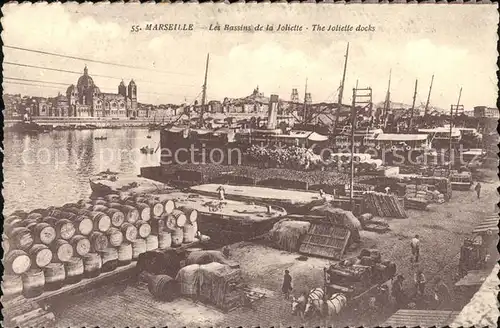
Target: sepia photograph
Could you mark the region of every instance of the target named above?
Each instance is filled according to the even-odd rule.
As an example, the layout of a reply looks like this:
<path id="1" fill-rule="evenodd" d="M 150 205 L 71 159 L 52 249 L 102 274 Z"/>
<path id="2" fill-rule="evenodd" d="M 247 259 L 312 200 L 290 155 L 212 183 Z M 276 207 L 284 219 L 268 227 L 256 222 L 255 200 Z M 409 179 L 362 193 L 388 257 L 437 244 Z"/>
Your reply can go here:
<path id="1" fill-rule="evenodd" d="M 3 169 L 2 312 L 4 327 L 325 327 L 496 327 L 498 316 L 499 159 L 497 53 L 498 4 L 323 4 L 249 3 L 227 4 L 105 3 L 7 3 L 2 6 Z"/>

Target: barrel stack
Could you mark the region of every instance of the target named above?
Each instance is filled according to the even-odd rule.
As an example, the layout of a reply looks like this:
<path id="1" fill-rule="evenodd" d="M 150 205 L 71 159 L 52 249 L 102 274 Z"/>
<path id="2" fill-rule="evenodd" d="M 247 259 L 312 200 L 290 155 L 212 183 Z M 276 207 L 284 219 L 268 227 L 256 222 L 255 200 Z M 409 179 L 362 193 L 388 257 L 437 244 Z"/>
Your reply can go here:
<path id="1" fill-rule="evenodd" d="M 59 207 L 52 206 L 45 209 L 36 209 L 30 212 L 16 211 L 6 218 L 2 244 L 6 255 L 4 259 L 5 273 L 2 289 L 5 297 L 14 298 L 21 294 L 26 298 L 33 298 L 48 290 L 55 290 L 67 285 L 98 276 L 103 272 L 108 272 L 137 260 L 140 254 L 149 251 L 181 246 L 182 244 L 195 242 L 198 230 L 197 223 L 198 212 L 194 209 L 187 207 L 176 208 L 175 202 L 169 199 L 164 200 L 148 195 L 132 195 L 122 196 L 112 194 L 91 200 L 81 200 L 76 203 L 69 203 Z"/>

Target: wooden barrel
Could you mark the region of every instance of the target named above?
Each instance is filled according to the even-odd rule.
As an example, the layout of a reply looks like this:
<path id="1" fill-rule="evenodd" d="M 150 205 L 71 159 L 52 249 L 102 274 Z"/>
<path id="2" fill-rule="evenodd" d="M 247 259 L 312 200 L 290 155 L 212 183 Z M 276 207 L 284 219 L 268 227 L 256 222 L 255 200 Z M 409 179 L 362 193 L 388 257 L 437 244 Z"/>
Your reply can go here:
<path id="1" fill-rule="evenodd" d="M 45 290 L 56 290 L 61 288 L 65 284 L 66 274 L 64 263 L 50 263 L 44 268 L 45 284 Z"/>
<path id="2" fill-rule="evenodd" d="M 45 282 L 44 272 L 40 269 L 35 268 L 29 270 L 22 275 L 23 287 L 23 296 L 26 298 L 31 298 L 36 297 L 42 294 L 44 290 L 44 286 Z"/>
<path id="3" fill-rule="evenodd" d="M 42 212 L 31 212 L 31 213 L 27 215 L 25 219 L 28 220 L 34 220 L 38 222 L 41 222 L 44 216 L 43 214 L 42 216 Z"/>
<path id="4" fill-rule="evenodd" d="M 43 222 L 38 224 L 32 228 L 33 233 L 35 242 L 44 244 L 49 245 L 56 239 L 56 231 L 50 224 Z"/>
<path id="5" fill-rule="evenodd" d="M 165 230 L 165 220 L 166 216 L 162 215 L 161 217 L 155 217 L 151 220 L 149 222 L 151 226 L 151 234 L 154 235 L 158 236 L 159 233 Z"/>
<path id="6" fill-rule="evenodd" d="M 183 207 L 178 207 L 178 210 L 180 210 L 185 214 L 187 218 L 187 222 L 193 223 L 197 221 L 198 216 L 198 212 L 197 210 L 186 206 L 181 206 Z"/>
<path id="7" fill-rule="evenodd" d="M 148 235 L 146 239 L 146 250 L 149 251 L 155 250 L 158 249 L 159 245 L 159 240 L 158 236 L 154 235 Z"/>
<path id="8" fill-rule="evenodd" d="M 137 229 L 138 233 L 138 235 L 140 238 L 144 238 L 148 237 L 151 233 L 151 228 L 150 224 L 142 220 L 138 220 L 135 225 Z"/>
<path id="9" fill-rule="evenodd" d="M 30 249 L 28 253 L 30 256 L 31 262 L 33 266 L 34 267 L 43 268 L 49 264 L 52 260 L 53 256 L 52 252 L 46 245 L 42 244 L 34 244 Z"/>
<path id="10" fill-rule="evenodd" d="M 92 209 L 94 211 L 100 212 L 104 212 L 109 209 L 108 208 L 108 207 L 104 205 L 94 205 Z M 107 206 L 107 203 L 106 204 Z"/>
<path id="11" fill-rule="evenodd" d="M 170 301 L 176 298 L 178 294 L 178 285 L 176 281 L 171 277 L 167 275 L 151 275 L 148 281 L 148 291 L 152 294 L 154 298 L 163 301 Z"/>
<path id="12" fill-rule="evenodd" d="M 92 232 L 93 228 L 93 221 L 88 217 L 84 215 L 78 215 L 73 221 L 73 223 L 78 234 L 86 236 L 90 234 Z"/>
<path id="13" fill-rule="evenodd" d="M 178 228 L 182 228 L 185 224 L 187 222 L 187 218 L 186 216 L 181 210 L 175 209 L 172 213 L 171 215 L 176 219 L 176 225 Z"/>
<path id="14" fill-rule="evenodd" d="M 19 227 L 13 229 L 10 236 L 10 239 L 14 247 L 23 250 L 29 250 L 29 248 L 33 245 L 34 241 L 33 237 L 29 229 L 28 229 L 24 227 Z"/>
<path id="15" fill-rule="evenodd" d="M 116 269 L 118 265 L 118 254 L 117 249 L 113 248 L 104 248 L 100 253 L 102 260 L 102 266 L 101 271 L 103 272 L 107 272 L 112 271 Z"/>
<path id="16" fill-rule="evenodd" d="M 164 213 L 167 214 L 167 215 L 172 213 L 172 211 L 176 208 L 175 203 L 173 200 L 167 200 L 163 203 L 164 207 Z"/>
<path id="17" fill-rule="evenodd" d="M 66 262 L 70 260 L 73 255 L 74 254 L 72 245 L 70 244 L 65 240 L 61 239 L 56 239 L 51 247 L 53 254 L 53 258 L 54 262 Z"/>
<path id="18" fill-rule="evenodd" d="M 120 227 L 124 222 L 125 221 L 125 217 L 123 213 L 118 209 L 114 208 L 109 208 L 103 213 L 106 213 L 111 219 L 112 226 L 116 227 Z"/>
<path id="19" fill-rule="evenodd" d="M 5 269 L 8 274 L 18 274 L 16 275 L 22 274 L 26 272 L 30 269 L 31 265 L 31 260 L 28 254 L 21 250 L 14 249 L 7 253 L 4 261 Z"/>
<path id="20" fill-rule="evenodd" d="M 92 210 L 93 206 L 89 209 L 83 208 L 78 211 L 77 215 L 84 215 L 90 218 L 92 214 Z"/>
<path id="21" fill-rule="evenodd" d="M 75 235 L 70 239 L 69 243 L 71 244 L 73 248 L 74 254 L 80 256 L 84 256 L 90 252 L 91 247 L 90 240 L 86 237 L 82 235 Z"/>
<path id="22" fill-rule="evenodd" d="M 109 244 L 112 246 L 117 247 L 121 245 L 123 241 L 124 238 L 122 232 L 117 228 L 110 228 L 106 233 L 107 238 L 108 236 Z"/>
<path id="23" fill-rule="evenodd" d="M 49 217 L 53 217 L 57 219 L 67 219 L 72 220 L 76 214 L 68 212 L 62 209 L 55 209 L 47 212 Z M 45 221 L 45 218 L 44 219 Z"/>
<path id="24" fill-rule="evenodd" d="M 105 196 L 104 195 L 104 199 L 108 202 L 116 202 L 120 200 L 120 199 L 119 195 L 115 194 L 109 194 Z"/>
<path id="25" fill-rule="evenodd" d="M 118 265 L 121 266 L 130 264 L 133 258 L 133 251 L 132 244 L 128 242 L 125 242 L 118 247 Z"/>
<path id="26" fill-rule="evenodd" d="M 81 210 L 81 208 L 79 207 L 68 207 L 63 209 L 65 210 L 65 211 L 69 213 L 76 214 L 74 215 L 79 215 L 79 213 Z"/>
<path id="27" fill-rule="evenodd" d="M 195 239 L 196 235 L 197 231 L 198 231 L 197 222 L 193 222 L 195 223 L 186 223 L 184 227 L 183 228 L 183 243 L 191 243 L 195 242 L 196 238 Z"/>
<path id="28" fill-rule="evenodd" d="M 159 248 L 161 249 L 170 248 L 172 245 L 172 236 L 170 232 L 163 231 L 158 234 Z"/>
<path id="29" fill-rule="evenodd" d="M 102 261 L 101 257 L 99 253 L 88 253 L 82 257 L 84 268 L 84 277 L 87 278 L 92 278 L 96 277 L 101 273 Z"/>
<path id="30" fill-rule="evenodd" d="M 107 248 L 109 243 L 107 237 L 101 232 L 95 231 L 90 234 L 90 235 L 89 239 L 91 244 L 91 251 L 94 252 L 98 252 L 102 251 Z"/>
<path id="31" fill-rule="evenodd" d="M 160 201 L 152 199 L 151 199 L 147 201 L 147 204 L 150 206 L 152 214 L 157 217 L 161 216 L 164 212 L 164 206 Z"/>
<path id="32" fill-rule="evenodd" d="M 25 224 L 24 224 L 23 220 L 19 218 L 15 218 L 10 221 L 6 223 L 5 222 L 4 229 L 5 233 L 9 236 L 13 233 L 12 232 L 15 228 L 24 227 Z"/>
<path id="33" fill-rule="evenodd" d="M 130 242 L 134 242 L 138 235 L 138 232 L 136 227 L 130 223 L 124 223 L 121 227 L 121 231 L 124 237 L 124 239 Z"/>
<path id="34" fill-rule="evenodd" d="M 92 210 L 94 205 L 91 203 L 85 203 L 84 205 L 83 203 L 82 210 L 90 211 Z"/>
<path id="35" fill-rule="evenodd" d="M 146 241 L 143 239 L 137 238 L 133 243 L 132 241 L 133 260 L 137 260 L 140 254 L 145 253 L 146 251 Z"/>
<path id="36" fill-rule="evenodd" d="M 75 227 L 73 223 L 67 219 L 62 219 L 57 222 L 55 226 L 57 237 L 61 239 L 68 240 L 70 239 L 75 235 L 76 231 Z"/>
<path id="37" fill-rule="evenodd" d="M 45 216 L 43 219 L 43 223 L 46 223 L 54 227 L 56 223 L 57 223 L 59 219 L 55 217 L 51 216 Z"/>
<path id="38" fill-rule="evenodd" d="M 22 210 L 17 210 L 13 212 L 12 212 L 10 216 L 9 214 L 9 218 L 11 216 L 15 216 L 21 218 L 21 219 L 25 219 L 29 213 L 26 212 Z"/>
<path id="39" fill-rule="evenodd" d="M 108 202 L 103 198 L 99 199 L 92 200 L 92 203 L 94 206 L 99 205 L 107 205 Z"/>
<path id="40" fill-rule="evenodd" d="M 31 231 L 29 232 L 32 232 L 34 227 L 37 225 L 37 222 L 33 221 L 27 221 L 29 222 L 25 222 L 25 227 Z"/>
<path id="41" fill-rule="evenodd" d="M 95 231 L 106 232 L 111 226 L 111 220 L 109 216 L 102 212 L 92 212 L 91 216 L 90 217 L 94 224 L 94 229 Z"/>
<path id="42" fill-rule="evenodd" d="M 149 221 L 151 218 L 151 209 L 149 205 L 144 203 L 136 203 L 135 206 L 139 213 L 139 218 L 144 221 Z"/>
<path id="43" fill-rule="evenodd" d="M 169 214 L 165 219 L 165 228 L 169 231 L 171 232 L 175 230 L 177 226 L 177 221 L 176 217 L 172 214 Z"/>
<path id="44" fill-rule="evenodd" d="M 7 236 L 3 235 L 2 242 L 2 248 L 4 253 L 8 253 L 10 249 L 10 243 Z"/>
<path id="45" fill-rule="evenodd" d="M 13 296 L 21 294 L 23 290 L 23 284 L 22 277 L 19 275 L 4 275 L 1 284 L 1 288 L 4 296 Z"/>
<path id="46" fill-rule="evenodd" d="M 172 247 L 176 247 L 182 245 L 184 237 L 184 233 L 183 228 L 176 228 L 172 233 Z"/>
<path id="47" fill-rule="evenodd" d="M 123 205 L 121 210 L 124 213 L 126 222 L 132 223 L 132 224 L 138 221 L 140 216 L 139 213 L 139 211 L 134 207 L 130 205 Z"/>
<path id="48" fill-rule="evenodd" d="M 70 202 L 72 203 L 67 203 L 62 206 L 62 208 L 66 209 L 68 208 L 77 207 L 78 205 L 78 203 L 76 203 Z"/>
<path id="49" fill-rule="evenodd" d="M 68 262 L 64 263 L 66 275 L 66 280 L 65 280 L 67 284 L 73 284 L 78 282 L 82 280 L 84 272 L 84 267 L 82 258 L 76 257 L 72 257 Z"/>

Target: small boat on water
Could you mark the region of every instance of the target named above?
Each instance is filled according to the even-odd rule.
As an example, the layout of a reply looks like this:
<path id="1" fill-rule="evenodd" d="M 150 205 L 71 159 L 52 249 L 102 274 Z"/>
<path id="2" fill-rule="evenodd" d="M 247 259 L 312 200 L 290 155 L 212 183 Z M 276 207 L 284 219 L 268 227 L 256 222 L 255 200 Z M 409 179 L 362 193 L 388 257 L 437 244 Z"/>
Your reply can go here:
<path id="1" fill-rule="evenodd" d="M 143 146 L 145 147 L 140 148 L 141 153 L 146 154 L 153 154 L 154 152 L 154 148 L 147 146 Z"/>
<path id="2" fill-rule="evenodd" d="M 151 139 L 151 135 L 147 135 L 147 138 L 150 139 Z"/>
<path id="3" fill-rule="evenodd" d="M 107 140 L 107 137 L 105 136 L 99 136 L 101 137 L 96 137 L 93 139 L 98 140 Z"/>

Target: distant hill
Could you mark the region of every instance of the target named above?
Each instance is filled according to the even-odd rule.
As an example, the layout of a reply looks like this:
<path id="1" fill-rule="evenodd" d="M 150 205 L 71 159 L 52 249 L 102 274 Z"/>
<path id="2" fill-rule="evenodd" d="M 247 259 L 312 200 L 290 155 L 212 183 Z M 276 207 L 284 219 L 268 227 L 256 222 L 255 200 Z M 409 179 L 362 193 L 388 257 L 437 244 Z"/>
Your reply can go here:
<path id="1" fill-rule="evenodd" d="M 401 102 L 397 102 L 391 101 L 390 107 L 393 109 L 409 109 L 413 106 L 410 104 L 403 103 Z M 445 113 L 450 110 L 449 109 L 447 110 L 436 106 L 431 105 L 430 104 L 428 109 L 430 113 L 431 112 L 435 111 L 441 113 Z M 421 103 L 421 104 L 416 103 L 415 106 L 416 109 L 422 109 L 422 111 L 425 107 L 425 103 Z M 380 103 L 375 103 L 375 108 L 383 108 L 384 106 L 384 102 L 378 102 Z"/>

